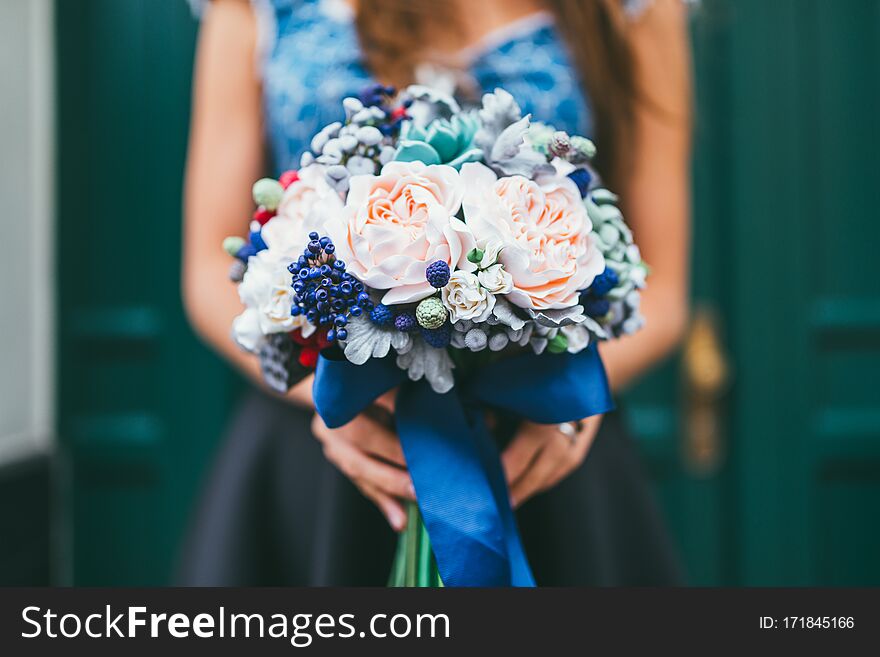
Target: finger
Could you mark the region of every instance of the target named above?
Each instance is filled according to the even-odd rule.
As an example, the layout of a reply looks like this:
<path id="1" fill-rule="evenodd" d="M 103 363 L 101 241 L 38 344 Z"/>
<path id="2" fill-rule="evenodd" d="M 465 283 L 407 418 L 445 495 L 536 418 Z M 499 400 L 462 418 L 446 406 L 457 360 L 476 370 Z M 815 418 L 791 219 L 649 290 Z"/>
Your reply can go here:
<path id="1" fill-rule="evenodd" d="M 394 413 L 397 391 L 397 387 L 385 393 L 375 400 L 375 404 L 382 408 L 390 413 Z"/>
<path id="2" fill-rule="evenodd" d="M 363 484 L 358 486 L 362 493 L 375 504 L 386 518 L 389 524 L 395 531 L 399 532 L 406 528 L 407 520 L 407 516 L 402 503 L 391 496 L 368 484 Z"/>
<path id="3" fill-rule="evenodd" d="M 311 431 L 314 437 L 323 443 L 326 440 L 328 432 L 328 428 L 319 414 L 315 413 L 312 418 L 311 423 Z"/>
<path id="4" fill-rule="evenodd" d="M 541 442 L 537 440 L 531 433 L 521 433 L 517 434 L 504 450 L 501 457 L 503 467 L 508 485 L 512 486 L 523 474 L 534 459 L 541 446 Z"/>
<path id="5" fill-rule="evenodd" d="M 364 417 L 363 428 L 359 424 L 357 430 L 353 430 L 351 442 L 364 451 L 404 468 L 407 466 L 399 438 L 393 433 L 381 425 Z"/>
<path id="6" fill-rule="evenodd" d="M 360 483 L 369 485 L 395 497 L 415 501 L 415 491 L 409 473 L 405 470 L 380 461 L 347 442 L 340 441 L 328 445 L 325 454 L 329 449 L 328 457 L 341 468 L 346 475 Z"/>
<path id="7" fill-rule="evenodd" d="M 582 429 L 569 447 L 572 452 L 572 458 L 563 460 L 557 472 L 554 473 L 551 479 L 554 485 L 570 474 L 574 470 L 583 463 L 594 441 L 601 423 L 602 416 L 594 416 L 584 420 Z"/>
<path id="8" fill-rule="evenodd" d="M 547 442 L 544 447 L 523 474 L 513 485 L 510 490 L 511 505 L 515 508 L 537 493 L 542 491 L 551 486 L 553 482 L 552 478 L 555 472 L 559 469 L 561 461 L 573 458 L 570 452 L 570 446 L 564 441 L 564 436 L 560 436 L 560 440 Z"/>

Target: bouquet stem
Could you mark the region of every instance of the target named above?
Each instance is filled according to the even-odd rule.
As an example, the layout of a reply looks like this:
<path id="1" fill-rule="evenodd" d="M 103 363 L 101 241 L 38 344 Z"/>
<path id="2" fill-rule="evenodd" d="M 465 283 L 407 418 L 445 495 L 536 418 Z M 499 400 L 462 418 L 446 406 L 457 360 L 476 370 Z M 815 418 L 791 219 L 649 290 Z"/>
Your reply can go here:
<path id="1" fill-rule="evenodd" d="M 415 503 L 409 503 L 407 509 L 408 520 L 406 528 L 399 535 L 397 550 L 388 583 L 389 587 L 439 587 L 443 586 L 437 567 L 426 528 L 422 520 L 418 507 Z"/>

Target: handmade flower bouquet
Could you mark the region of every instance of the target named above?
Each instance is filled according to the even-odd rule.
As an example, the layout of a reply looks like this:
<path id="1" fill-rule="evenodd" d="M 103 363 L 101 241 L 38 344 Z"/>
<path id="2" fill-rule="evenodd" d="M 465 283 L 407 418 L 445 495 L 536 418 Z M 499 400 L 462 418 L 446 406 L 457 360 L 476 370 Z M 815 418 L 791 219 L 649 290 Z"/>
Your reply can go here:
<path id="1" fill-rule="evenodd" d="M 647 270 L 611 193 L 597 186 L 589 164 L 594 154 L 593 142 L 530 121 L 507 91 L 485 94 L 480 109 L 462 110 L 453 99 L 425 87 L 413 86 L 400 93 L 378 85 L 343 101 L 345 122 L 330 124 L 314 137 L 299 169 L 254 184 L 255 211 L 248 238 L 228 237 L 223 247 L 236 258 L 231 273 L 246 309 L 233 323 L 233 337 L 242 348 L 259 356 L 267 384 L 282 393 L 313 371 L 316 410 L 330 427 L 344 425 L 386 391 L 398 387 L 395 420 L 418 499 L 401 540 L 390 583 L 400 585 L 532 585 L 533 580 L 521 546 L 494 443 L 482 420 L 484 408 L 501 409 L 538 422 L 559 423 L 609 411 L 612 405 L 596 342 L 640 329 L 639 296 Z"/>

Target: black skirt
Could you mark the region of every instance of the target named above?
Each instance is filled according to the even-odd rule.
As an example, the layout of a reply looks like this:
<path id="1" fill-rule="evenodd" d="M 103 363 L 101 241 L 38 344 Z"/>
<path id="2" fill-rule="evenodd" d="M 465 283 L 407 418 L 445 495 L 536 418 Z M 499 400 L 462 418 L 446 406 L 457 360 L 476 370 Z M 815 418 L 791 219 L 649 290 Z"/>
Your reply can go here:
<path id="1" fill-rule="evenodd" d="M 256 391 L 249 393 L 236 414 L 212 468 L 193 517 L 177 575 L 178 584 L 196 586 L 260 586 L 385 585 L 393 558 L 396 536 L 378 510 L 325 457 L 309 430 L 311 414 Z M 679 585 L 679 566 L 634 447 L 617 413 L 607 416 L 584 464 L 556 487 L 529 500 L 516 514 L 528 557 L 539 586 Z"/>

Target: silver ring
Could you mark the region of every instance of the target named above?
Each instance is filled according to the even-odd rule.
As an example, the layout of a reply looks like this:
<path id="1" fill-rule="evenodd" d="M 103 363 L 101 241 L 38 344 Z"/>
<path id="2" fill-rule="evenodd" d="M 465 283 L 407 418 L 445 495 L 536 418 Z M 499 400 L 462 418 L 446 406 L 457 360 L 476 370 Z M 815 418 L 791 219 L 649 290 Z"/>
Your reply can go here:
<path id="1" fill-rule="evenodd" d="M 577 441 L 579 433 L 577 424 L 574 422 L 564 422 L 557 425 L 558 431 L 569 440 L 570 444 L 574 445 Z"/>

